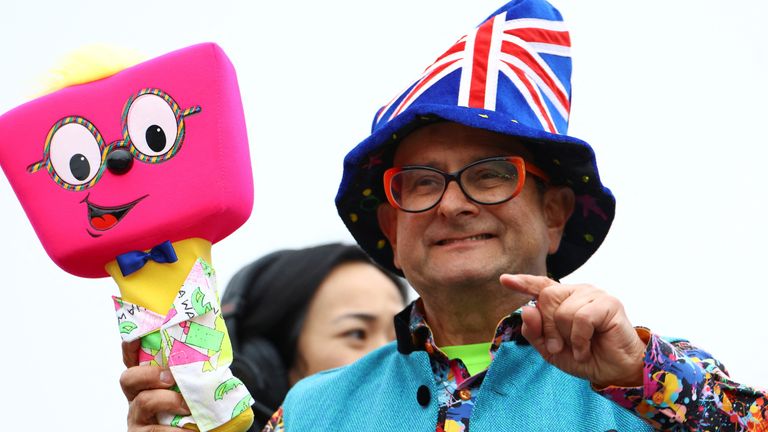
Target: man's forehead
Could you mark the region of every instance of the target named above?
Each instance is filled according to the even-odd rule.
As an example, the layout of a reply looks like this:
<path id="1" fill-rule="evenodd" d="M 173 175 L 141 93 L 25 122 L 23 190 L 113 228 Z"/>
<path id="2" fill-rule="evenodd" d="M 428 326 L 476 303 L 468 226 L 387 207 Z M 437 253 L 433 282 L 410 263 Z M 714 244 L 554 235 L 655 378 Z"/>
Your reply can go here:
<path id="1" fill-rule="evenodd" d="M 416 164 L 423 165 L 440 165 L 453 162 L 468 163 L 486 157 L 508 155 L 517 155 L 530 158 L 531 152 L 524 142 L 518 138 L 482 129 L 474 128 L 447 121 L 423 126 L 413 131 L 402 139 L 394 154 L 394 162 L 395 166 Z"/>

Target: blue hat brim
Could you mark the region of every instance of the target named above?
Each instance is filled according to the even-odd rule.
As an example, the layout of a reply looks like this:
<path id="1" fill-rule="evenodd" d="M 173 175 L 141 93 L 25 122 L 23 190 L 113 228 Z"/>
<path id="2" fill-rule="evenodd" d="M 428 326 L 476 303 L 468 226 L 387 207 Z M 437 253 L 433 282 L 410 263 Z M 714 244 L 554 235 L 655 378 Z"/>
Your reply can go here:
<path id="1" fill-rule="evenodd" d="M 570 136 L 554 134 L 524 125 L 501 113 L 484 109 L 438 104 L 416 104 L 374 130 L 371 135 L 349 152 L 344 161 L 344 172 L 336 200 L 339 215 L 360 246 L 380 265 L 397 273 L 402 274 L 393 264 L 393 252 L 378 224 L 376 208 L 387 200 L 383 190 L 383 172 L 391 166 L 394 153 L 400 140 L 418 127 L 438 121 L 449 121 L 475 128 L 483 129 L 521 139 L 534 155 L 534 163 L 550 175 L 552 183 L 566 185 L 573 189 L 577 197 L 574 212 L 566 225 L 559 249 L 547 258 L 547 271 L 551 277 L 558 279 L 574 271 L 591 257 L 607 235 L 615 214 L 615 200 L 610 190 L 601 184 L 593 150 L 586 142 Z"/>

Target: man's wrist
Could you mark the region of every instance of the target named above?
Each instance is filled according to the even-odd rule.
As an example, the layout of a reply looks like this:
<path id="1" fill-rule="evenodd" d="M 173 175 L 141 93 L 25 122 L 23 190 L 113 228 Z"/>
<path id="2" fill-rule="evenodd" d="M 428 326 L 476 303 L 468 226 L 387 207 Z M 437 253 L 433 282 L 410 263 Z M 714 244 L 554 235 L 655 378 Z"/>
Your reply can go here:
<path id="1" fill-rule="evenodd" d="M 636 342 L 629 357 L 637 359 L 628 369 L 630 372 L 624 377 L 609 383 L 592 382 L 592 386 L 594 390 L 602 390 L 609 387 L 642 387 L 644 384 L 644 359 L 648 344 L 651 339 L 651 332 L 648 328 L 638 326 L 634 328 L 639 340 Z"/>

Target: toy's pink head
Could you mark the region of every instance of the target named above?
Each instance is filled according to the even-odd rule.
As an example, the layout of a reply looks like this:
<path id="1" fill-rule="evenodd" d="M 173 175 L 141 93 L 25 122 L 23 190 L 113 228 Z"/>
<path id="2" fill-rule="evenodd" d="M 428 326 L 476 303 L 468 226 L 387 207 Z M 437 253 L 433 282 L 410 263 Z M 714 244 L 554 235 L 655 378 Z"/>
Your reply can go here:
<path id="1" fill-rule="evenodd" d="M 245 222 L 253 207 L 253 189 L 247 138 L 240 96 L 234 69 L 222 50 L 216 44 L 200 44 L 167 54 L 94 82 L 68 87 L 20 106 L 0 117 L 0 162 L 46 251 L 61 268 L 78 276 L 99 277 L 108 275 L 103 267 L 118 255 L 133 250 L 146 250 L 166 240 L 175 241 L 191 238 L 202 238 L 214 243 L 227 236 Z"/>

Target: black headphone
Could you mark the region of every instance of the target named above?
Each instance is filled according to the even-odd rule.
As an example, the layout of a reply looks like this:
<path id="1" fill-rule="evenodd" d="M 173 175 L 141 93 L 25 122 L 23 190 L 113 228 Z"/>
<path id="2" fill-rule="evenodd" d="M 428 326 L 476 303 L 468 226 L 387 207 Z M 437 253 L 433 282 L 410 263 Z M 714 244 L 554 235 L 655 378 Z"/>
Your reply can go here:
<path id="1" fill-rule="evenodd" d="M 267 422 L 282 403 L 289 387 L 287 371 L 278 350 L 271 341 L 259 335 L 253 335 L 243 328 L 244 315 L 253 307 L 248 296 L 253 280 L 261 274 L 271 261 L 269 255 L 240 270 L 229 283 L 222 298 L 222 312 L 229 334 L 234 356 L 230 368 L 234 376 L 243 382 L 253 397 L 254 425 L 258 425 L 257 431 Z"/>

